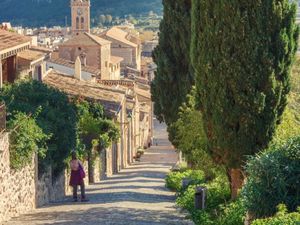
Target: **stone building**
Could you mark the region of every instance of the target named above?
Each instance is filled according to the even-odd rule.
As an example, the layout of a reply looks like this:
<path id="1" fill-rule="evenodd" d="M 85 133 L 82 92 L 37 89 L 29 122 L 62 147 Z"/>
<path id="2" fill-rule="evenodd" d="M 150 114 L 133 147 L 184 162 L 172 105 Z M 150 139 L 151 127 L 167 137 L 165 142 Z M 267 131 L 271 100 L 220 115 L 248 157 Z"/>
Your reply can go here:
<path id="1" fill-rule="evenodd" d="M 74 62 L 79 55 L 82 65 L 86 66 L 93 67 L 101 71 L 101 79 L 109 80 L 114 78 L 119 79 L 120 75 L 115 73 L 115 69 L 120 68 L 120 61 L 112 60 L 111 56 L 110 47 L 111 43 L 109 41 L 88 33 L 80 33 L 59 46 L 59 58 Z"/>
<path id="2" fill-rule="evenodd" d="M 72 32 L 73 35 L 76 35 L 80 33 L 86 33 L 84 32 L 90 33 L 90 0 L 71 0 L 71 8 Z"/>
<path id="3" fill-rule="evenodd" d="M 135 69 L 139 71 L 140 71 L 141 67 L 141 42 L 138 37 L 127 32 L 117 27 L 113 27 L 100 34 L 100 38 L 101 37 L 110 41 L 111 43 L 111 55 L 116 56 L 124 58 L 124 60 L 121 64 L 121 65 L 124 70 L 128 67 Z"/>
<path id="4" fill-rule="evenodd" d="M 46 54 L 41 51 L 33 49 L 28 49 L 24 51 L 17 54 L 17 62 L 18 78 L 22 78 L 29 77 L 33 79 L 41 81 L 43 76 L 46 72 L 46 64 L 45 60 Z"/>
<path id="5" fill-rule="evenodd" d="M 68 61 L 75 62 L 76 58 L 79 56 L 83 66 L 93 67 L 100 70 L 100 79 L 109 80 L 115 80 L 120 79 L 120 68 L 123 58 L 111 55 L 111 42 L 107 40 L 92 34 L 90 34 L 90 0 L 71 0 L 72 24 L 72 38 L 60 45 L 59 46 L 59 52 L 58 57 Z"/>
<path id="6" fill-rule="evenodd" d="M 0 88 L 2 87 L 3 83 L 9 82 L 10 83 L 14 82 L 18 77 L 17 70 L 17 57 L 18 53 L 22 52 L 30 48 L 31 39 L 29 38 L 15 33 L 0 29 Z"/>

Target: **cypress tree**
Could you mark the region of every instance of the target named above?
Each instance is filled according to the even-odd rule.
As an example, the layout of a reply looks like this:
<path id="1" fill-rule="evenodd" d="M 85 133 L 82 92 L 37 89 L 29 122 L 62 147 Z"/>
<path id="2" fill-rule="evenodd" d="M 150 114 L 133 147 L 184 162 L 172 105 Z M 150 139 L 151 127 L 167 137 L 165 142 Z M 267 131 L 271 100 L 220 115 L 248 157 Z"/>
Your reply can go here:
<path id="1" fill-rule="evenodd" d="M 191 0 L 163 0 L 164 10 L 164 17 L 160 25 L 159 44 L 153 54 L 154 61 L 158 67 L 156 75 L 152 85 L 152 99 L 154 102 L 154 110 L 155 114 L 160 121 L 164 121 L 169 125 L 177 120 L 179 108 L 185 100 L 187 94 L 189 93 L 194 82 L 194 78 L 191 70 L 189 48 L 190 48 L 191 32 Z"/>
<path id="2" fill-rule="evenodd" d="M 231 183 L 232 197 L 236 197 L 238 188 L 242 186 L 243 176 L 242 168 L 247 157 L 267 147 L 273 136 L 276 127 L 280 122 L 287 103 L 287 95 L 290 90 L 289 78 L 291 67 L 297 47 L 298 29 L 295 23 L 296 7 L 287 0 L 233 0 L 229 1 L 223 0 L 219 1 L 211 0 L 193 0 L 192 19 L 192 61 L 196 76 L 197 89 L 200 99 L 205 127 L 211 151 L 215 161 L 226 166 Z"/>

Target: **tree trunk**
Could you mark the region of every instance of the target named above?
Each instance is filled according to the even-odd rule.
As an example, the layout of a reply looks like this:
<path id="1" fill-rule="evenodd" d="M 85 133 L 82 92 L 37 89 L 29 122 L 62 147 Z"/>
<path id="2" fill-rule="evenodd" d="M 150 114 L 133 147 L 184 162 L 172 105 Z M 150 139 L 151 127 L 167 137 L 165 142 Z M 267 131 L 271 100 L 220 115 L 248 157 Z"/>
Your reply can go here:
<path id="1" fill-rule="evenodd" d="M 231 192 L 231 196 L 232 200 L 235 200 L 238 196 L 239 191 L 242 187 L 244 183 L 244 179 L 245 179 L 244 175 L 241 169 L 229 169 L 228 173 L 230 182 Z"/>

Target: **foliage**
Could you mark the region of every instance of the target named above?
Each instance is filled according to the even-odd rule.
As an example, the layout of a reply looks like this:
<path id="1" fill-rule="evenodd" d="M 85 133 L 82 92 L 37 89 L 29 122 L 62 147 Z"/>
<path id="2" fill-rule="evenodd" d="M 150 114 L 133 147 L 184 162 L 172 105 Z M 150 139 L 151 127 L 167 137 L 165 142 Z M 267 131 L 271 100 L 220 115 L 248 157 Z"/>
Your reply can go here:
<path id="1" fill-rule="evenodd" d="M 164 18 L 160 25 L 159 45 L 158 45 L 153 54 L 154 61 L 158 66 L 156 75 L 152 84 L 152 99 L 154 103 L 154 113 L 160 121 L 164 121 L 169 125 L 177 120 L 179 108 L 184 101 L 191 88 L 194 83 L 194 77 L 191 71 L 189 52 L 190 40 L 190 31 L 191 17 L 190 19 L 191 0 L 180 0 L 176 1 L 170 0 L 163 0 L 164 10 Z"/>
<path id="2" fill-rule="evenodd" d="M 290 84 L 289 80 L 292 63 L 296 52 L 299 29 L 295 23 L 296 5 L 292 4 L 288 0 L 268 1 L 255 0 L 249 1 L 216 1 L 212 0 L 204 1 L 193 0 L 192 25 L 191 58 L 195 72 L 197 89 L 200 99 L 200 104 L 206 133 L 213 158 L 217 163 L 225 165 L 231 177 L 232 197 L 236 196 L 236 186 L 241 185 L 242 175 L 241 170 L 246 160 L 248 155 L 252 155 L 267 147 L 273 136 L 277 126 L 281 121 L 283 113 L 287 103 L 287 96 L 290 90 Z M 232 171 L 239 172 L 240 176 L 235 175 Z"/>
<path id="3" fill-rule="evenodd" d="M 52 136 L 47 142 L 48 150 L 44 159 L 40 158 L 39 163 L 39 172 L 43 172 L 46 167 L 52 164 L 53 173 L 56 177 L 66 167 L 65 160 L 70 154 L 71 150 L 75 148 L 76 140 L 76 116 L 74 108 L 65 94 L 42 83 L 37 81 L 29 81 L 23 80 L 10 85 L 6 85 L 0 92 L 0 99 L 5 101 L 8 109 L 8 121 L 12 120 L 12 113 L 16 111 L 24 113 L 28 115 L 34 115 L 38 110 L 39 112 L 35 119 L 37 124 L 47 136 Z"/>
<path id="4" fill-rule="evenodd" d="M 204 171 L 207 177 L 213 177 L 213 170 L 216 166 L 208 153 L 207 142 L 207 138 L 203 126 L 202 116 L 200 111 L 196 109 L 196 91 L 194 87 L 186 98 L 186 102 L 180 107 L 177 121 L 171 124 L 168 128 L 169 134 L 169 138 L 177 149 L 182 152 L 185 159 L 189 164 L 192 168 L 196 168 L 200 169 Z"/>
<path id="5" fill-rule="evenodd" d="M 219 176 L 212 181 L 207 183 L 202 183 L 201 186 L 207 187 L 207 199 L 206 203 L 207 207 L 205 210 L 196 210 L 195 207 L 194 197 L 195 195 L 195 185 L 189 186 L 187 190 L 180 194 L 176 201 L 177 204 L 181 207 L 188 210 L 190 213 L 192 218 L 196 224 L 216 224 L 218 217 L 217 210 L 221 204 L 224 204 L 229 199 L 230 195 L 229 184 L 226 176 L 224 174 L 223 176 Z"/>
<path id="6" fill-rule="evenodd" d="M 273 139 L 273 143 L 281 143 L 285 141 L 290 138 L 300 135 L 300 121 L 296 113 L 289 107 L 285 110 L 285 111 L 283 115 L 282 123 L 277 127 L 276 132 Z"/>
<path id="7" fill-rule="evenodd" d="M 282 204 L 278 206 L 278 208 L 279 212 L 273 217 L 272 218 L 262 219 L 255 220 L 252 224 L 253 225 L 298 225 L 300 222 L 300 209 L 299 207 L 298 212 L 288 213 L 287 214 L 287 209 L 285 205 Z"/>
<path id="8" fill-rule="evenodd" d="M 291 91 L 288 97 L 288 104 L 286 109 L 283 115 L 282 123 L 280 124 L 276 130 L 276 132 L 273 141 L 274 143 L 283 142 L 288 139 L 292 137 L 299 136 L 300 134 L 300 110 L 299 112 L 300 104 L 300 57 L 297 56 L 294 64 L 292 68 L 291 79 Z"/>
<path id="9" fill-rule="evenodd" d="M 166 180 L 166 186 L 172 189 L 177 191 L 177 199 L 176 201 L 177 205 L 185 209 L 189 212 L 191 219 L 198 225 L 204 224 L 219 225 L 243 225 L 244 219 L 246 214 L 246 210 L 243 202 L 241 198 L 239 198 L 235 201 L 228 201 L 230 197 L 230 192 L 228 179 L 224 171 L 220 170 L 216 173 L 213 180 L 205 180 L 205 177 L 202 171 L 196 171 L 181 169 L 179 171 L 168 173 Z M 195 210 L 195 188 L 200 185 L 207 188 L 206 210 Z M 183 178 L 189 177 L 189 174 L 197 174 L 194 178 L 197 182 L 192 183 L 187 189 L 183 190 L 181 187 L 181 182 Z"/>
<path id="10" fill-rule="evenodd" d="M 34 117 L 30 117 L 23 113 L 18 112 L 13 114 L 13 118 L 9 122 L 8 126 L 10 131 L 10 159 L 11 167 L 15 169 L 20 169 L 26 165 L 30 164 L 32 161 L 34 152 L 38 153 L 41 158 L 45 158 L 47 149 L 46 141 L 50 139 L 50 135 L 46 135 L 43 131 L 37 124 Z"/>
<path id="11" fill-rule="evenodd" d="M 256 157 L 251 157 L 246 166 L 247 177 L 247 181 L 242 192 L 243 197 L 245 200 L 245 207 L 257 218 L 275 215 L 277 205 L 283 203 L 287 206 L 290 211 L 295 211 L 300 204 L 300 192 L 299 188 L 300 184 L 300 137 L 289 139 L 286 143 L 271 146 L 267 151 L 257 155 Z"/>
<path id="12" fill-rule="evenodd" d="M 182 180 L 185 178 L 189 179 L 192 181 L 189 183 L 194 184 L 199 184 L 203 183 L 205 179 L 205 175 L 203 171 L 199 170 L 185 170 L 187 171 L 171 172 L 169 173 L 166 178 L 166 187 L 174 191 L 180 192 L 182 189 Z"/>
<path id="13" fill-rule="evenodd" d="M 229 203 L 222 206 L 221 207 L 221 211 L 220 215 L 218 219 L 218 223 L 216 224 L 223 225 L 243 225 L 246 215 L 246 210 L 243 203 L 241 199 L 240 198 L 235 201 Z"/>
<path id="14" fill-rule="evenodd" d="M 100 149 L 106 148 L 110 145 L 112 141 L 118 140 L 120 135 L 118 127 L 112 121 L 105 118 L 104 116 L 104 112 L 103 108 L 101 104 L 85 101 L 81 101 L 76 103 L 78 119 L 79 117 L 78 128 L 79 136 L 85 146 L 87 151 L 91 151 L 93 147 L 100 147 Z"/>

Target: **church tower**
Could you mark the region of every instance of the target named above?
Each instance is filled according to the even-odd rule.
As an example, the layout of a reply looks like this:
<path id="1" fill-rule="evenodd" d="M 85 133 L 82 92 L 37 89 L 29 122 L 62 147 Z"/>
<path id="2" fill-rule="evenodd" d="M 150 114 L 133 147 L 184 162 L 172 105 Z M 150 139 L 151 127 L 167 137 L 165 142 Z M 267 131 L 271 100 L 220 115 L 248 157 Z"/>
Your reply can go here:
<path id="1" fill-rule="evenodd" d="M 74 35 L 85 32 L 90 32 L 90 0 L 71 0 L 71 8 L 72 28 L 72 34 Z"/>

